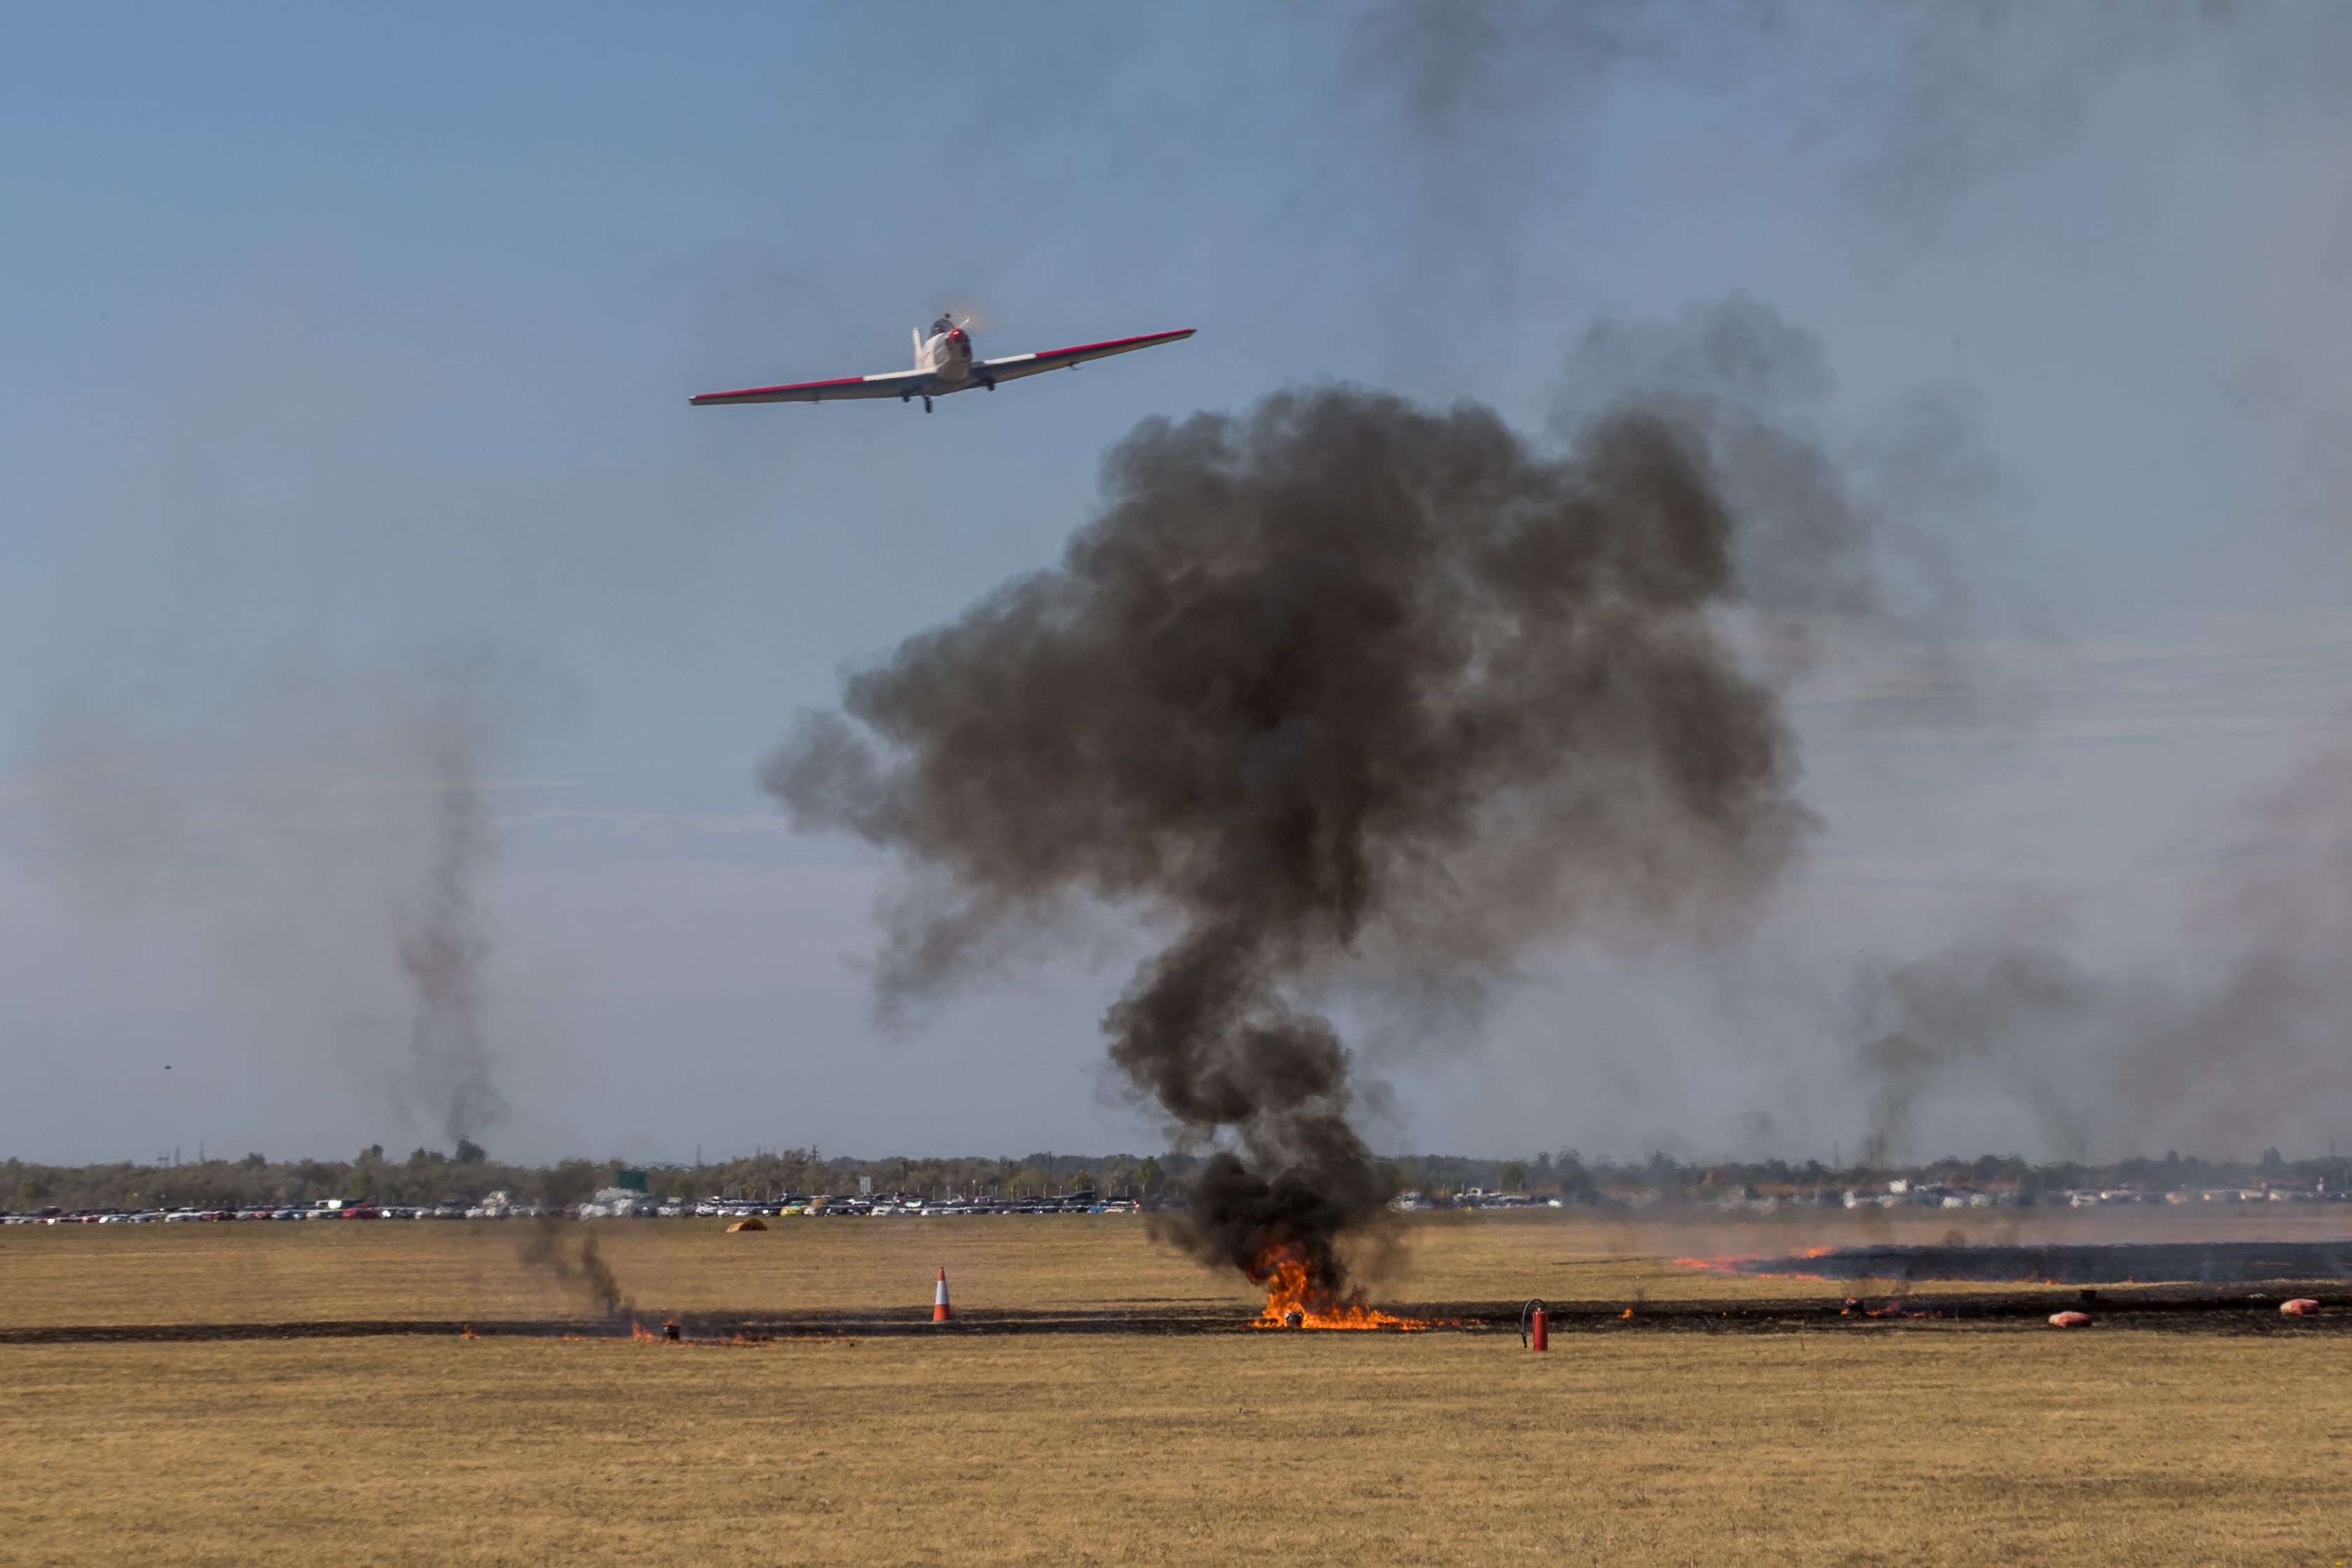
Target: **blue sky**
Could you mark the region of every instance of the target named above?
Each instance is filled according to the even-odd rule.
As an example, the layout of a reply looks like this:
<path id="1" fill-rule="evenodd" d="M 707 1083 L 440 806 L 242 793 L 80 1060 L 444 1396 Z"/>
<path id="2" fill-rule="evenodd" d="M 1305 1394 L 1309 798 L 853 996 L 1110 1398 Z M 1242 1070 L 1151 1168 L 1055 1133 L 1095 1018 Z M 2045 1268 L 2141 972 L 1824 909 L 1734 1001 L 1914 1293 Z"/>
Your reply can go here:
<path id="1" fill-rule="evenodd" d="M 790 835 L 751 775 L 794 711 L 830 699 L 841 670 L 1051 559 L 1091 507 L 1103 450 L 1144 417 L 1244 406 L 1282 386 L 1342 379 L 1438 403 L 1472 396 L 1540 433 L 1593 322 L 1661 319 L 1743 295 L 1815 338 L 1836 388 L 1811 413 L 1825 442 L 1865 465 L 1901 406 L 1957 409 L 1981 485 L 1886 489 L 1935 610 L 1900 634 L 1846 632 L 1794 695 L 1820 834 L 1805 868 L 1739 952 L 1559 950 L 1468 1040 L 1408 1051 L 1356 1029 L 1393 1090 L 1375 1136 L 1396 1148 L 1815 1153 L 1861 1135 L 1869 1090 L 1850 1071 L 1853 966 L 1935 949 L 2021 904 L 2059 912 L 2091 962 L 2165 966 L 2259 799 L 2344 740 L 2346 415 L 2352 414 L 2352 166 L 2338 84 L 2352 37 L 2334 6 L 1889 8 L 1822 3 L 1779 8 L 1453 6 L 503 7 L 483 14 L 142 6 L 25 11 L 0 64 L 0 1149 L 38 1158 L 144 1157 L 169 1145 L 326 1153 L 436 1139 L 401 1068 L 406 1002 L 390 935 L 415 888 L 414 774 L 400 720 L 418 674 L 455 648 L 490 651 L 508 706 L 488 779 L 501 852 L 482 882 L 505 1152 L 661 1156 L 809 1141 L 849 1152 L 1152 1146 L 1159 1132 L 1101 1079 L 1095 1021 L 1140 948 L 1118 922 L 896 1039 L 870 1021 L 860 964 L 884 868 L 850 846 Z M 692 391 L 898 367 L 910 329 L 950 302 L 982 312 L 987 352 L 1191 325 L 1191 342 L 917 413 L 892 405 L 688 410 Z M 2012 1084 L 1953 1081 L 1921 1115 L 1923 1139 L 2032 1151 L 2047 1134 Z M 2320 1138 L 2352 1088 L 2309 1083 L 2271 1134 L 2231 1120 L 2215 1137 Z"/>

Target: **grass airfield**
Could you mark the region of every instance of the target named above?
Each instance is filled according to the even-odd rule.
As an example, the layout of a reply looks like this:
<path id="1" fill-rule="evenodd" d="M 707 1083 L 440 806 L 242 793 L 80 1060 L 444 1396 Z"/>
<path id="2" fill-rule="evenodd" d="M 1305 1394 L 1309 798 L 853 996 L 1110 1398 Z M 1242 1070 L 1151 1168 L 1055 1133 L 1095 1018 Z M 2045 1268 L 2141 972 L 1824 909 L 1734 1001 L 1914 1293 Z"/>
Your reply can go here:
<path id="1" fill-rule="evenodd" d="M 1506 1333 L 795 1339 L 744 1347 L 448 1336 L 183 1343 L 0 1344 L 0 1439 L 16 1483 L 0 1499 L 0 1563 L 2336 1563 L 2352 1556 L 2352 1335 L 2242 1337 L 1941 1323 L 1871 1323 L 1824 1332 L 1717 1335 L 1561 1334 L 1540 1358 Z M 513 1225 L 327 1223 L 0 1230 L 0 1326 L 580 1315 L 577 1295 L 523 1259 Z M 619 1222 L 593 1231 L 625 1291 L 650 1312 L 919 1306 L 943 1262 L 961 1311 L 1253 1306 L 1251 1292 L 1151 1242 L 1141 1221 L 1107 1218 L 794 1222 L 744 1236 L 697 1222 Z M 1676 1269 L 1675 1257 L 1779 1252 L 1830 1242 L 1947 1239 L 1943 1217 L 1773 1217 L 1741 1225 L 1606 1223 L 1574 1215 L 1416 1216 L 1378 1295 L 1385 1301 L 1683 1299 L 1845 1291 L 1816 1281 L 1742 1279 Z M 2325 1236 L 2326 1215 L 2133 1216 L 2132 1235 Z M 2101 1215 L 1962 1216 L 1988 1239 L 2114 1239 L 2122 1228 Z"/>

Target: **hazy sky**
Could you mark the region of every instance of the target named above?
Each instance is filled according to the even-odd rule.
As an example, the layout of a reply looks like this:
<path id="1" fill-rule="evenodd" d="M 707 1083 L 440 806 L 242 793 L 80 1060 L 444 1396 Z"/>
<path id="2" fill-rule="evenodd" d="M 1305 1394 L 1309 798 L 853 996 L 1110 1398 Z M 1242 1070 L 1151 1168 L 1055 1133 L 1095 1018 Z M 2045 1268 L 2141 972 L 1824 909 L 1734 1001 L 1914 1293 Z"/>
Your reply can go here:
<path id="1" fill-rule="evenodd" d="M 435 1087 L 416 1081 L 411 940 L 432 904 L 453 689 L 483 852 L 460 923 L 495 1095 L 494 1153 L 667 1158 L 797 1143 L 858 1154 L 1154 1147 L 1160 1131 L 1104 1080 L 1097 1020 L 1142 948 L 1112 919 L 895 1035 L 874 1023 L 867 978 L 885 862 L 846 842 L 794 837 L 753 777 L 795 711 L 833 700 L 841 672 L 1053 558 L 1095 506 L 1101 454 L 1137 423 L 1341 380 L 1435 403 L 1475 397 L 1535 436 L 1597 395 L 1596 324 L 1663 336 L 1732 299 L 1809 339 L 1824 375 L 1795 413 L 1880 511 L 1887 615 L 1822 625 L 1791 699 L 1818 832 L 1775 900 L 1734 939 L 1556 946 L 1462 1039 L 1412 1042 L 1360 1006 L 1340 1014 L 1388 1090 L 1370 1122 L 1382 1148 L 1827 1155 L 1888 1120 L 1886 1064 L 1863 1055 L 1875 976 L 1998 939 L 2061 951 L 2107 996 L 2178 982 L 2270 922 L 2326 945 L 2352 930 L 2305 884 L 2330 836 L 2352 682 L 2352 13 L 2334 4 L 1882 5 L 1783 5 L 503 6 L 486 13 L 110 6 L 21 11 L 0 70 L 0 1153 L 62 1160 L 446 1143 Z M 1922 1076 L 1890 1133 L 1916 1152 L 2114 1152 L 2152 1137 L 2225 1154 L 2352 1136 L 2352 1051 L 2334 1037 L 2273 1050 L 2190 998 L 2191 1034 L 2142 1063 L 2078 1016 L 2011 1021 Z M 909 330 L 947 304 L 980 313 L 983 353 L 1194 326 L 1190 342 L 939 404 L 688 409 L 696 390 L 900 368 Z"/>

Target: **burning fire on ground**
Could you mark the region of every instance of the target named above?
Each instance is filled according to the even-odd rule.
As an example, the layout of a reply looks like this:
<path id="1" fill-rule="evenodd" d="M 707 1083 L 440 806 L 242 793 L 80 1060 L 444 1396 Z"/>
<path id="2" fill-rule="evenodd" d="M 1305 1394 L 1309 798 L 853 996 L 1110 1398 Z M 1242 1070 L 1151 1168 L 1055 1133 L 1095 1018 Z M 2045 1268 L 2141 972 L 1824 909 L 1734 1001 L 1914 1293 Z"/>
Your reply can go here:
<path id="1" fill-rule="evenodd" d="M 1304 1249 L 1294 1243 L 1274 1243 L 1260 1252 L 1246 1271 L 1252 1281 L 1266 1288 L 1266 1304 L 1254 1326 L 1261 1328 L 1296 1328 L 1334 1330 L 1421 1332 L 1438 1325 L 1433 1320 L 1412 1319 L 1378 1311 L 1353 1298 L 1337 1299 L 1328 1281 L 1318 1279 Z"/>
<path id="2" fill-rule="evenodd" d="M 1830 1257 L 1841 1249 L 1831 1246 L 1809 1246 L 1790 1256 L 1779 1259 L 1769 1259 L 1759 1255 L 1730 1255 L 1706 1258 L 1681 1257 L 1672 1260 L 1675 1267 L 1688 1270 L 1752 1276 L 1765 1274 L 1772 1277 L 1825 1279 L 1828 1275 L 1780 1265 Z"/>

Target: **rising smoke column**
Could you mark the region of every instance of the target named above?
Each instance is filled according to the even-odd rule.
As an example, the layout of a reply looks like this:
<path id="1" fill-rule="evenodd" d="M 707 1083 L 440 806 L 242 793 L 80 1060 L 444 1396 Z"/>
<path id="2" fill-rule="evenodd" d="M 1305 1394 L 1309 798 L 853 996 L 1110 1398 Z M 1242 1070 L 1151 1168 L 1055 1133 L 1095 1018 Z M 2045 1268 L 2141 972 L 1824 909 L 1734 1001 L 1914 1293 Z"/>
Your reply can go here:
<path id="1" fill-rule="evenodd" d="M 604 1260 L 594 1235 L 589 1227 L 572 1227 L 552 1215 L 541 1214 L 522 1231 L 517 1255 L 525 1264 L 546 1270 L 562 1284 L 593 1301 L 604 1315 L 614 1318 L 631 1310 L 632 1302 L 608 1264 Z M 576 1228 L 584 1232 L 576 1253 L 568 1251 L 563 1242 L 566 1232 Z"/>
<path id="2" fill-rule="evenodd" d="M 1322 1300 L 1346 1293 L 1335 1239 L 1377 1216 L 1387 1190 L 1350 1119 L 1349 1052 L 1303 997 L 1334 979 L 1458 1006 L 1503 972 L 1528 940 L 1580 925 L 1735 911 L 1788 860 L 1811 819 L 1793 800 L 1794 750 L 1773 693 L 1741 670 L 1719 622 L 1741 600 L 1733 512 L 1710 466 L 1703 433 L 1635 406 L 1587 419 L 1563 455 L 1538 452 L 1483 407 L 1432 411 L 1368 391 L 1332 389 L 1275 395 L 1248 414 L 1147 422 L 1109 454 L 1105 511 L 1074 538 L 1059 568 L 1020 578 L 847 681 L 840 712 L 804 715 L 761 777 L 801 828 L 847 831 L 898 853 L 915 873 L 883 910 L 889 940 L 877 977 L 885 1004 L 954 979 L 1075 895 L 1129 909 L 1171 934 L 1105 1017 L 1110 1058 L 1190 1143 L 1227 1135 L 1195 1186 L 1188 1239 L 1202 1257 L 1258 1274 L 1272 1249 L 1303 1259 Z"/>
<path id="3" fill-rule="evenodd" d="M 494 828 L 481 786 L 485 755 L 509 720 L 496 698 L 496 662 L 479 650 L 442 661 L 408 723 L 425 765 L 422 879 L 402 919 L 397 946 L 398 964 L 411 988 L 412 1011 L 408 1044 L 414 1083 L 452 1142 L 480 1135 L 506 1113 L 507 1104 L 492 1080 L 492 1051 L 483 1022 L 485 981 L 491 946 L 488 919 L 479 901 L 478 883 L 496 852 Z"/>

